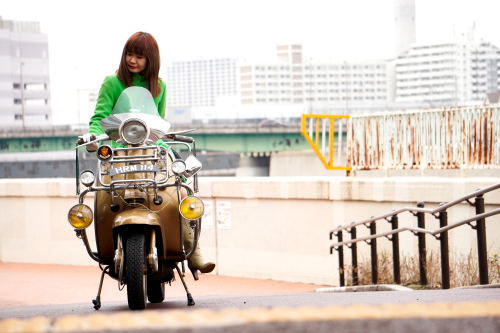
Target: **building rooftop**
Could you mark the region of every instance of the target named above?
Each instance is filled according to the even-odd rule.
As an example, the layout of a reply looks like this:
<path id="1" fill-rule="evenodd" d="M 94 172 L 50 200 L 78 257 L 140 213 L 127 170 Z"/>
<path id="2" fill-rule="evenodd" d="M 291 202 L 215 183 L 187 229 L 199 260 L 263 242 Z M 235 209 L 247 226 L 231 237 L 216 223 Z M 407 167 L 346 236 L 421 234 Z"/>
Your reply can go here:
<path id="1" fill-rule="evenodd" d="M 39 22 L 29 21 L 20 21 L 4 20 L 0 15 L 0 29 L 4 29 L 9 30 L 12 32 L 31 33 L 37 33 L 37 34 L 41 33 L 40 24 Z"/>

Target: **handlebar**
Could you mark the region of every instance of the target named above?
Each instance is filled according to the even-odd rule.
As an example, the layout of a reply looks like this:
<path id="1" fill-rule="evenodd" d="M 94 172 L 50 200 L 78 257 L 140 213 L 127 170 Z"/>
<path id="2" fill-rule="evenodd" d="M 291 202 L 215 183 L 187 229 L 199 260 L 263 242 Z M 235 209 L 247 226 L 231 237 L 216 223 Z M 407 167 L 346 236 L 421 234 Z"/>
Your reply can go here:
<path id="1" fill-rule="evenodd" d="M 183 136 L 179 135 L 175 135 L 174 137 L 174 141 L 178 141 L 188 143 L 193 143 L 194 141 L 195 140 L 191 137 Z"/>

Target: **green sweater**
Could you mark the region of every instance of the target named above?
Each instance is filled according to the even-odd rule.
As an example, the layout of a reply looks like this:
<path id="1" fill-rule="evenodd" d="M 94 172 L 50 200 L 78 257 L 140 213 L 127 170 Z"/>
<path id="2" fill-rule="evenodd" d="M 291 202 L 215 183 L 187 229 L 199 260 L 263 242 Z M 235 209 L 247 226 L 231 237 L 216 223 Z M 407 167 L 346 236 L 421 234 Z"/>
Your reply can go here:
<path id="1" fill-rule="evenodd" d="M 109 116 L 120 95 L 126 88 L 122 82 L 118 78 L 116 73 L 106 77 L 101 86 L 98 96 L 94 115 L 91 118 L 89 122 L 89 133 L 93 133 L 97 136 L 105 133 L 104 132 L 100 125 L 101 120 Z M 164 81 L 159 80 L 161 87 L 161 93 L 156 97 L 153 98 L 161 118 L 165 119 L 166 101 L 166 85 Z M 133 86 L 138 86 L 146 88 L 146 84 L 145 77 L 138 74 L 133 74 Z M 113 141 L 113 147 L 124 147 L 120 145 Z M 162 144 L 162 139 L 157 142 Z"/>

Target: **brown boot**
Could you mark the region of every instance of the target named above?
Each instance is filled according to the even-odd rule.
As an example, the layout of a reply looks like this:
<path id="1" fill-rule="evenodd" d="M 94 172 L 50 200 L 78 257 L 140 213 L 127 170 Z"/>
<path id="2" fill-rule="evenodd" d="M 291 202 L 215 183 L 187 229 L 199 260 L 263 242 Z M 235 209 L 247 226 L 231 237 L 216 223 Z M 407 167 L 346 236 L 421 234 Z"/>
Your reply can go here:
<path id="1" fill-rule="evenodd" d="M 212 262 L 204 262 L 201 252 L 201 250 L 198 243 L 198 246 L 193 254 L 188 260 L 188 267 L 191 271 L 196 281 L 199 278 L 197 273 L 198 269 L 201 273 L 209 273 L 213 271 L 216 265 Z M 189 253 L 193 247 L 194 243 L 194 233 L 190 226 L 189 222 L 183 218 L 184 245 L 186 253 Z"/>

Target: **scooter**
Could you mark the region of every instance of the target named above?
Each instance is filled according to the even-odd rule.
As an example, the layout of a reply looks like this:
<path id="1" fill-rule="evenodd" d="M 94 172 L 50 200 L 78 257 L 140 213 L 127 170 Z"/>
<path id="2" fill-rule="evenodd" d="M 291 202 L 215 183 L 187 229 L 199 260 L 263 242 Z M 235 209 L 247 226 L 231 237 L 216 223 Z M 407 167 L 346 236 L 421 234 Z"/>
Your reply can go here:
<path id="1" fill-rule="evenodd" d="M 120 290 L 127 286 L 128 305 L 131 310 L 144 309 L 148 300 L 152 303 L 162 302 L 165 297 L 165 284 L 175 281 L 174 270 L 176 271 L 187 293 L 188 306 L 196 305 L 184 279 L 184 261 L 190 258 L 196 249 L 200 233 L 201 219 L 204 212 L 204 202 L 193 193 L 198 192 L 198 172 L 203 165 L 196 157 L 195 141 L 190 137 L 179 135 L 193 131 L 169 132 L 170 124 L 160 117 L 151 94 L 147 89 L 140 87 L 129 87 L 123 91 L 109 116 L 99 122 L 105 133 L 84 144 L 81 136 L 76 148 L 76 184 L 80 202 L 69 209 L 68 219 L 78 238 L 82 239 L 89 256 L 98 263 L 102 271 L 97 296 L 93 303 L 97 311 L 101 306 L 100 296 L 105 274 L 117 281 Z M 98 144 L 112 139 L 123 147 L 113 147 L 108 144 L 101 144 L 96 151 L 98 161 L 96 173 L 89 169 L 79 173 L 78 148 Z M 194 243 L 190 252 L 186 253 L 184 246 L 182 219 L 186 219 L 194 230 Z M 86 231 L 95 219 L 94 227 L 97 251 L 92 251 Z M 189 153 L 185 160 L 173 149 L 172 145 L 182 145 Z M 83 201 L 89 192 L 95 192 L 93 210 Z M 181 200 L 181 188 L 186 188 L 188 196 Z M 80 183 L 87 187 L 80 193 Z M 161 139 L 166 140 L 163 145 L 156 142 Z"/>

